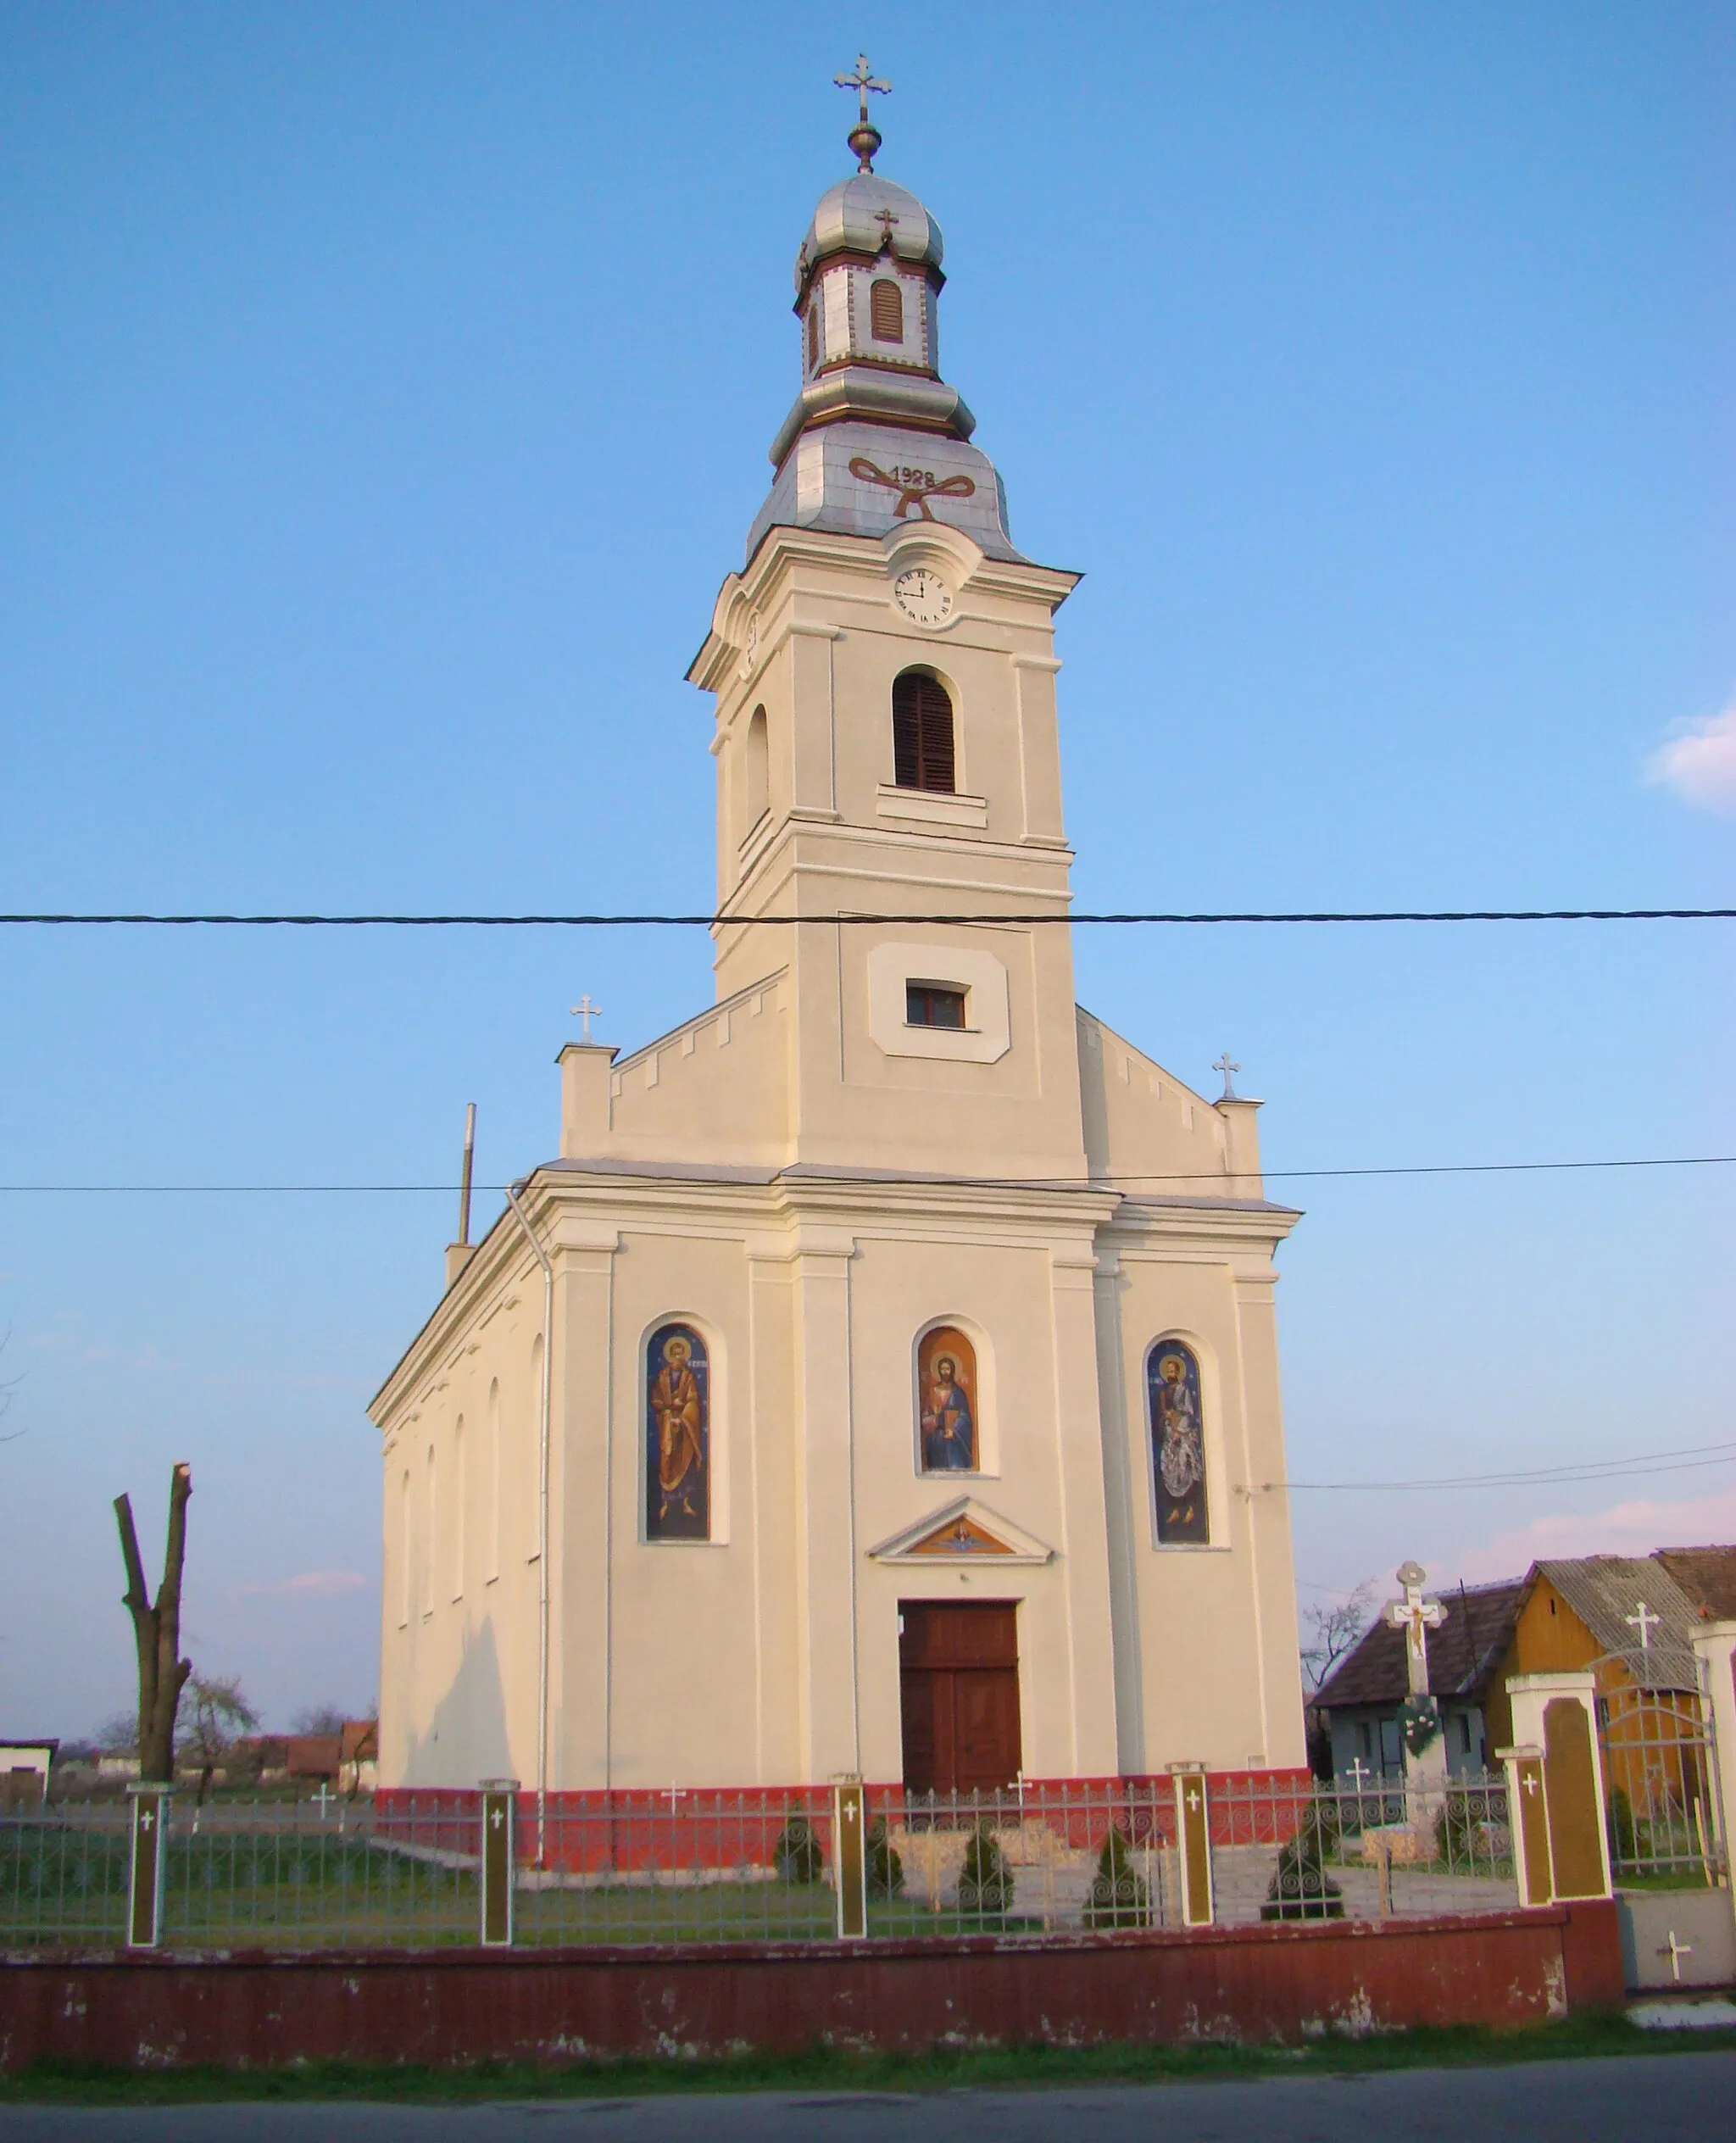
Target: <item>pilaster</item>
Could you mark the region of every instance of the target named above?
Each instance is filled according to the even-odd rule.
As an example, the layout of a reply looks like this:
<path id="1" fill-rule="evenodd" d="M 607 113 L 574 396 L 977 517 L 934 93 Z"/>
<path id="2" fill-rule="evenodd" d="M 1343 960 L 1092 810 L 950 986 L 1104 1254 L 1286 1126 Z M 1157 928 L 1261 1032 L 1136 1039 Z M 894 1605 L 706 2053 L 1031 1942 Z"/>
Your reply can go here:
<path id="1" fill-rule="evenodd" d="M 850 1305 L 850 1261 L 856 1251 L 853 1237 L 837 1229 L 804 1226 L 792 1238 L 795 1365 L 794 1467 L 796 1478 L 798 1732 L 803 1777 L 810 1782 L 860 1770 L 859 1675 L 857 1667 L 853 1378 Z"/>
<path id="2" fill-rule="evenodd" d="M 637 1404 L 630 1357 L 619 1355 L 614 1331 L 614 1280 L 620 1233 L 567 1216 L 556 1216 L 549 1245 L 554 1268 L 554 1345 L 551 1398 L 550 1534 L 549 1788 L 554 1790 L 610 1784 L 613 1688 L 612 1567 L 623 1540 L 631 1542 L 637 1470 L 632 1417 Z M 618 1358 L 628 1361 L 627 1390 L 616 1391 Z"/>
<path id="3" fill-rule="evenodd" d="M 1118 1767 L 1114 1629 L 1105 1554 L 1108 1523 L 1104 1497 L 1095 1294 L 1096 1259 L 1093 1246 L 1088 1240 L 1050 1253 L 1054 1328 L 1054 1417 L 1057 1446 L 1060 1540 L 1066 1607 L 1071 1715 L 1067 1728 L 1066 1762 L 1075 1776 L 1107 1776 Z M 1038 1721 L 1035 1747 L 1052 1743 L 1055 1722 Z"/>

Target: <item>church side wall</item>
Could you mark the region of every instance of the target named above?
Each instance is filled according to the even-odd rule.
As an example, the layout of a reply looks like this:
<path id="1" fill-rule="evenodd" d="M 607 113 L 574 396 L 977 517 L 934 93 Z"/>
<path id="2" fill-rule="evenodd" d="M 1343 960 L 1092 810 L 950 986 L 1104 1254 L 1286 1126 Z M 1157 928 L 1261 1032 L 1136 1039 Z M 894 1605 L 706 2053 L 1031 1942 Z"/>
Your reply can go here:
<path id="1" fill-rule="evenodd" d="M 1136 1238 L 1118 1233 L 1110 1250 L 1114 1270 L 1099 1295 L 1100 1346 L 1117 1363 L 1121 1408 L 1104 1420 L 1118 1438 L 1104 1461 L 1113 1495 L 1125 1483 L 1127 1522 L 1116 1550 L 1117 1613 L 1134 1617 L 1116 1634 L 1121 1684 L 1138 1695 L 1122 1712 L 1121 1768 L 1148 1774 L 1185 1761 L 1228 1770 L 1301 1764 L 1305 1760 L 1288 1516 L 1281 1500 L 1254 1484 L 1284 1478 L 1269 1275 L 1265 1251 L 1205 1241 L 1164 1241 L 1155 1232 Z M 1153 1442 L 1146 1388 L 1148 1359 L 1155 1341 L 1181 1339 L 1199 1360 L 1210 1537 L 1207 1545 L 1162 1545 L 1156 1538 Z M 1246 1270 L 1251 1263 L 1268 1274 L 1263 1285 Z"/>
<path id="2" fill-rule="evenodd" d="M 537 1448 L 540 1396 L 541 1274 L 526 1259 L 525 1269 L 500 1272 L 457 1332 L 444 1336 L 388 1418 L 385 1456 L 385 1582 L 382 1598 L 380 1782 L 383 1785 L 470 1785 L 481 1775 L 535 1775 Z"/>
<path id="3" fill-rule="evenodd" d="M 759 1762 L 754 1698 L 761 1627 L 754 1606 L 758 1519 L 739 1469 L 753 1416 L 748 1269 L 739 1221 L 678 1209 L 664 1223 L 627 1216 L 614 1272 L 611 1523 L 609 1777 L 616 1785 L 662 1785 L 693 1780 L 697 1768 L 718 1783 L 754 1783 Z M 662 1323 L 679 1320 L 700 1333 L 709 1354 L 711 1419 L 713 1538 L 709 1541 L 647 1539 L 646 1341 Z M 567 1722 L 555 1784 L 600 1785 L 600 1719 L 587 1732 L 576 1716 Z M 593 1650 L 601 1639 L 593 1584 L 573 1592 L 565 1642 Z M 576 1568 L 596 1556 L 593 1528 L 587 1556 L 576 1540 L 568 1549 Z"/>

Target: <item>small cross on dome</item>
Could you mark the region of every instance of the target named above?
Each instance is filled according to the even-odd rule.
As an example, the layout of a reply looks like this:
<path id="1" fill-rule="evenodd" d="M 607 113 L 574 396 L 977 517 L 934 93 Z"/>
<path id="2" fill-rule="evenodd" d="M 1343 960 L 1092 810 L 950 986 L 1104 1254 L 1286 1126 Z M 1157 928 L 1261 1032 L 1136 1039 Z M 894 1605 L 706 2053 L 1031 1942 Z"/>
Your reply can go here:
<path id="1" fill-rule="evenodd" d="M 854 72 L 834 76 L 836 86 L 858 91 L 860 102 L 859 121 L 848 137 L 849 146 L 858 154 L 860 175 L 872 175 L 872 157 L 881 146 L 882 137 L 869 120 L 867 100 L 869 93 L 889 94 L 890 81 L 872 77 L 865 55 L 859 53 Z"/>

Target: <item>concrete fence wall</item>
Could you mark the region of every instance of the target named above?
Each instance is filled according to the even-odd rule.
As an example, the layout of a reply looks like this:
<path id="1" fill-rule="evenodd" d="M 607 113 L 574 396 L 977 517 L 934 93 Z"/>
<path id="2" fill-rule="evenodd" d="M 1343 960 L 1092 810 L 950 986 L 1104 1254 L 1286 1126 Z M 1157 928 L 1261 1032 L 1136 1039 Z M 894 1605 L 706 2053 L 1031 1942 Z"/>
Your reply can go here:
<path id="1" fill-rule="evenodd" d="M 321 2058 L 447 2065 L 509 2058 L 548 2062 L 800 2049 L 823 2040 L 862 2048 L 917 2049 L 951 2043 L 1271 2041 L 1447 2023 L 1518 2026 L 1621 2003 L 1624 1989 L 1615 1905 L 1596 1903 L 1383 1924 L 1336 1923 L 1090 1936 L 564 1951 L 201 1955 L 12 1954 L 0 1970 L 0 2067 L 14 2071 L 47 2057 L 132 2068 L 200 2064 L 255 2067 Z"/>

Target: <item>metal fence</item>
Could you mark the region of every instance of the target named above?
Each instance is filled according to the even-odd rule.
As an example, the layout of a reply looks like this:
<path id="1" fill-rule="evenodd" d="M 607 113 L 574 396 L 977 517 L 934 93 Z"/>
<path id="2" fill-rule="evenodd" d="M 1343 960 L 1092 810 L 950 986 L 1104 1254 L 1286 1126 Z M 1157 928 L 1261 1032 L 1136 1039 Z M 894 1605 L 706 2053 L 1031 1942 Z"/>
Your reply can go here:
<path id="1" fill-rule="evenodd" d="M 507 1839 L 492 1861 L 484 1855 L 485 1806 L 478 1793 L 394 1794 L 371 1802 L 163 1804 L 158 1940 L 174 1950 L 422 1948 L 476 1944 L 486 1926 L 518 1946 L 767 1942 L 833 1938 L 840 1927 L 836 1807 L 831 1791 L 706 1793 L 676 1790 L 553 1797 L 539 1827 L 533 1795 L 506 1796 Z M 1177 1780 L 1068 1782 L 969 1796 L 923 1796 L 869 1787 L 861 1866 L 869 1939 L 988 1933 L 1002 1937 L 1297 1920 L 1358 1919 L 1502 1909 L 1517 1902 L 1504 1781 L 1463 1778 L 1433 1789 L 1320 1783 L 1294 1776 L 1194 1779 L 1205 1791 L 1209 1890 L 1183 1893 Z M 132 1817 L 127 1805 L 86 1801 L 0 1819 L 0 1946 L 109 1945 L 128 1939 Z"/>

